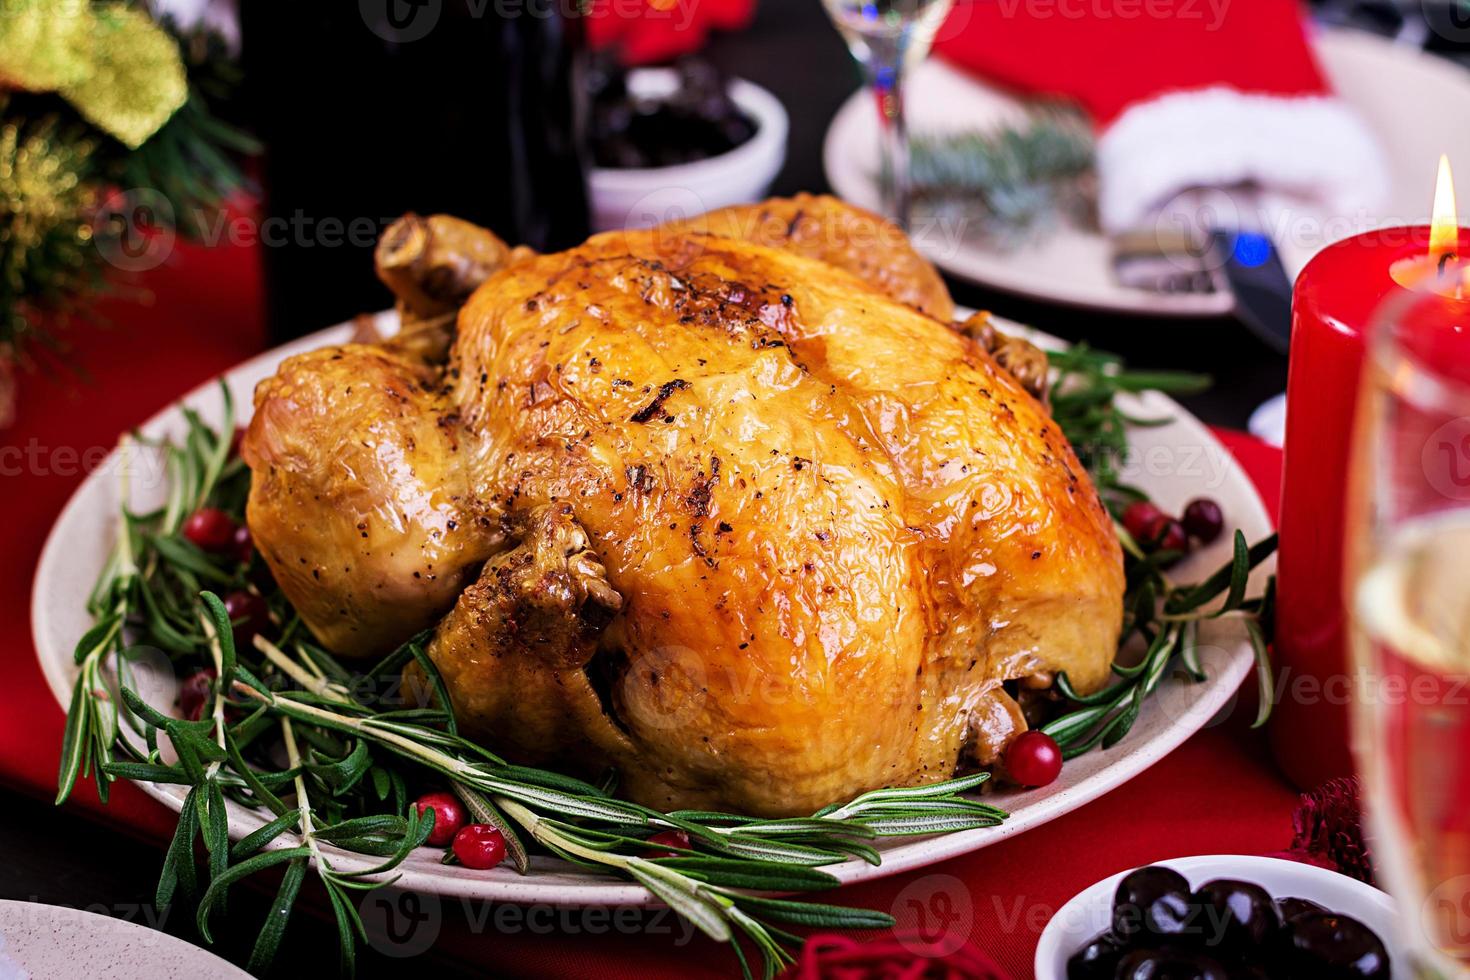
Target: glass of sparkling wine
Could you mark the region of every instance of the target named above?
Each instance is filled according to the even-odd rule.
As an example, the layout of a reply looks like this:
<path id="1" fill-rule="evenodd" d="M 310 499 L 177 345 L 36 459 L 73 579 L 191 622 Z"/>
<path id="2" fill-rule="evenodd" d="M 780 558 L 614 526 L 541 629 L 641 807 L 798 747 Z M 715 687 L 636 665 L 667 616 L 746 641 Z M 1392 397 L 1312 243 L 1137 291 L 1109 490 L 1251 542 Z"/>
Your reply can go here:
<path id="1" fill-rule="evenodd" d="M 907 230 L 911 204 L 911 187 L 909 171 L 909 146 L 903 102 L 903 82 L 906 71 L 926 58 L 937 33 L 955 0 L 823 0 L 825 7 L 860 65 L 877 101 L 880 117 L 885 209 L 889 217 Z"/>
<path id="2" fill-rule="evenodd" d="M 1412 963 L 1395 963 L 1395 976 L 1470 978 L 1470 303 L 1456 296 L 1470 280 L 1461 269 L 1449 268 L 1439 281 L 1459 284 L 1390 303 L 1371 337 L 1358 414 L 1347 548 L 1355 650 L 1354 747 L 1364 782 L 1370 844 L 1379 881 L 1396 897 L 1401 916 L 1401 938 Z"/>

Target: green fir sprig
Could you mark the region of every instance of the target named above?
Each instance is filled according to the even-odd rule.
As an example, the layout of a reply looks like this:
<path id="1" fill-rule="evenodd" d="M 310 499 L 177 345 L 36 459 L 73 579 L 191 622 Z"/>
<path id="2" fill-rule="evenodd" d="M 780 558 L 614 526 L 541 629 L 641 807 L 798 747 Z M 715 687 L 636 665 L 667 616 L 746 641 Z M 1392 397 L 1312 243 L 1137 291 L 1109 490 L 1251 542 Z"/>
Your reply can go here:
<path id="1" fill-rule="evenodd" d="M 70 322 L 90 316 L 91 303 L 105 292 L 119 271 L 109 262 L 122 236 L 141 232 L 127 224 L 147 218 L 158 227 L 170 226 L 186 237 L 199 237 L 230 195 L 248 185 L 240 160 L 259 151 L 259 144 L 228 118 L 229 105 L 239 81 L 239 68 L 217 34 L 202 28 L 185 31 L 164 21 L 179 46 L 189 85 L 187 101 L 149 138 L 134 150 L 87 121 L 60 94 L 13 91 L 0 94 L 0 358 L 64 369 L 73 367 L 62 335 Z"/>
<path id="2" fill-rule="evenodd" d="M 1031 111 L 1023 121 L 990 129 L 917 135 L 912 139 L 910 171 L 917 206 L 942 216 L 964 218 L 980 234 L 1005 240 L 1045 234 L 1061 219 L 1088 226 L 1093 220 L 1094 203 L 1092 185 L 1094 150 L 1090 124 L 1079 112 L 1067 106 L 1041 106 Z"/>

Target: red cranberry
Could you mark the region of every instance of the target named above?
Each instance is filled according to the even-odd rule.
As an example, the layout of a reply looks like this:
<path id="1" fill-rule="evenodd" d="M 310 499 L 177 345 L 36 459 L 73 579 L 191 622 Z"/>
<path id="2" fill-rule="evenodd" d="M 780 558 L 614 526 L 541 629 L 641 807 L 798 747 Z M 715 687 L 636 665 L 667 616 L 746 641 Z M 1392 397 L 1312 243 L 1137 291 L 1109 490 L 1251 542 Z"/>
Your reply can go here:
<path id="1" fill-rule="evenodd" d="M 427 844 L 437 847 L 449 846 L 466 822 L 466 813 L 462 803 L 454 794 L 446 792 L 432 792 L 419 797 L 414 804 L 421 815 L 428 809 L 434 813 L 434 825 L 426 840 Z"/>
<path id="2" fill-rule="evenodd" d="M 204 716 L 206 708 L 210 701 L 213 691 L 213 685 L 218 673 L 213 668 L 204 668 L 186 677 L 179 688 L 178 705 L 183 718 L 190 721 L 198 721 Z"/>
<path id="3" fill-rule="evenodd" d="M 1144 500 L 1132 503 L 1124 511 L 1122 521 L 1130 536 L 1142 546 L 1146 543 L 1146 531 L 1155 519 L 1164 516 L 1162 511 L 1152 502 Z"/>
<path id="4" fill-rule="evenodd" d="M 248 527 L 242 524 L 235 530 L 232 540 L 232 548 L 238 561 L 244 564 L 249 564 L 254 552 L 252 536 Z"/>
<path id="5" fill-rule="evenodd" d="M 1047 734 L 1033 730 L 1019 735 L 1007 746 L 1004 755 L 1005 772 L 1011 781 L 1023 787 L 1034 788 L 1048 785 L 1054 781 L 1060 773 L 1063 761 L 1061 751 L 1056 742 Z"/>
<path id="6" fill-rule="evenodd" d="M 487 870 L 498 866 L 506 855 L 506 845 L 502 833 L 493 826 L 486 824 L 470 824 L 461 828 L 453 838 L 452 850 L 457 859 L 466 867 L 477 870 Z"/>
<path id="7" fill-rule="evenodd" d="M 235 522 L 225 511 L 215 508 L 205 507 L 196 511 L 187 518 L 182 529 L 183 536 L 201 549 L 213 553 L 225 553 L 234 549 Z"/>
<path id="8" fill-rule="evenodd" d="M 667 848 L 691 849 L 691 843 L 688 835 L 684 830 L 672 829 L 663 831 L 652 836 L 647 839 L 648 845 L 658 845 L 644 852 L 642 856 L 651 859 L 689 856 Z"/>
<path id="9" fill-rule="evenodd" d="M 271 625 L 269 607 L 263 598 L 256 593 L 243 590 L 235 590 L 225 595 L 223 602 L 226 611 L 234 625 L 233 636 L 237 650 L 251 649 L 254 637 L 265 631 Z"/>
<path id="10" fill-rule="evenodd" d="M 1219 504 L 1205 497 L 1191 501 L 1185 508 L 1182 518 L 1182 524 L 1189 534 L 1203 543 L 1208 544 L 1218 539 L 1223 530 L 1223 514 Z"/>
<path id="11" fill-rule="evenodd" d="M 1166 515 L 1161 514 L 1151 522 L 1146 531 L 1142 542 L 1148 550 L 1171 551 L 1182 553 L 1187 552 L 1189 546 L 1188 537 L 1182 523 Z"/>

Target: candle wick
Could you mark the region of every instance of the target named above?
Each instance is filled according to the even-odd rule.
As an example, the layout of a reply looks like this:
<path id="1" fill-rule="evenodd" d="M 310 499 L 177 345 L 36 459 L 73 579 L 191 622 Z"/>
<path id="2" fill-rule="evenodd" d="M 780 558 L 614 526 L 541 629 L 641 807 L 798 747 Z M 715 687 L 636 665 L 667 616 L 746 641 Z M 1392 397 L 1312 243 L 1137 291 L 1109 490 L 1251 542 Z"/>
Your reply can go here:
<path id="1" fill-rule="evenodd" d="M 1437 271 L 1438 276 L 1443 276 L 1445 272 L 1447 264 L 1452 261 L 1457 261 L 1458 257 L 1455 252 L 1446 252 L 1439 257 Z"/>

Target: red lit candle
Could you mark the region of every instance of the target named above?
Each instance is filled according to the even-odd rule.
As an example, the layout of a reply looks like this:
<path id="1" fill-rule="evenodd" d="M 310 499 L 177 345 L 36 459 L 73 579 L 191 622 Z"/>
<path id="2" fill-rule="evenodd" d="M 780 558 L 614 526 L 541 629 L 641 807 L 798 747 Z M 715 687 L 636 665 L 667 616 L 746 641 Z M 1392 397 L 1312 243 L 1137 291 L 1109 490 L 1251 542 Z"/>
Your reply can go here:
<path id="1" fill-rule="evenodd" d="M 1278 565 L 1278 598 L 1275 651 L 1280 697 L 1271 725 L 1272 746 L 1279 766 L 1303 791 L 1353 771 L 1349 739 L 1349 656 L 1344 580 L 1345 505 L 1352 429 L 1365 350 L 1365 334 L 1379 308 L 1408 291 L 1441 292 L 1435 271 L 1441 257 L 1452 254 L 1470 258 L 1470 229 L 1456 227 L 1447 167 L 1443 164 L 1433 226 L 1380 229 L 1335 243 L 1316 255 L 1300 274 L 1294 291 Z M 1466 307 L 1465 300 L 1444 297 L 1446 317 L 1456 319 Z"/>

